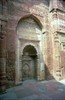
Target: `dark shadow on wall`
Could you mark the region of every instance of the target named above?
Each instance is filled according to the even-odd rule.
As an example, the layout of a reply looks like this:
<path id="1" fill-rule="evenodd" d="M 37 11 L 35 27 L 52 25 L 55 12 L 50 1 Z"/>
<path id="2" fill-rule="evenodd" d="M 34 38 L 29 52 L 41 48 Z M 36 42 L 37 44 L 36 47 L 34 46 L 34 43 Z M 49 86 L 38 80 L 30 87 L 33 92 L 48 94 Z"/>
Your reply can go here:
<path id="1" fill-rule="evenodd" d="M 48 67 L 45 63 L 45 80 L 55 80 L 55 79 L 52 74 L 51 75 Z"/>
<path id="2" fill-rule="evenodd" d="M 8 54 L 6 62 L 6 77 L 7 83 L 6 81 L 7 87 L 7 88 L 11 87 L 15 85 L 15 51 L 8 51 L 7 56 Z"/>

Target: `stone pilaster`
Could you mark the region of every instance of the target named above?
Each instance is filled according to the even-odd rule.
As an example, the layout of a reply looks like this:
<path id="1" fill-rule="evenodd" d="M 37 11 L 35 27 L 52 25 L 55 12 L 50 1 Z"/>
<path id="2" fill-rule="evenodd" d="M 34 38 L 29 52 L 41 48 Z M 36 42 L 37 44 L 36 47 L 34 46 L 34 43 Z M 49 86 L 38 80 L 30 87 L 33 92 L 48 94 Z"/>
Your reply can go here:
<path id="1" fill-rule="evenodd" d="M 60 80 L 61 78 L 61 71 L 60 64 L 61 66 L 60 62 L 61 64 L 60 59 L 60 42 L 58 30 L 59 25 L 57 19 L 58 21 L 58 10 L 57 9 L 58 5 L 57 3 L 57 7 L 55 7 L 51 13 L 52 17 L 51 28 L 52 26 L 52 34 L 53 48 L 53 75 L 56 80 Z M 59 1 L 57 0 L 56 0 L 57 2 Z M 53 0 L 53 1 L 54 1 L 55 0 Z"/>
<path id="2" fill-rule="evenodd" d="M 15 84 L 18 84 L 19 82 L 19 63 L 20 65 L 19 60 L 20 62 L 19 55 L 19 50 L 20 42 L 17 36 L 16 41 L 16 61 L 15 74 Z"/>
<path id="3" fill-rule="evenodd" d="M 61 75 L 60 62 L 60 46 L 58 33 L 54 33 L 54 60 L 53 73 L 56 80 L 60 80 L 61 79 Z"/>
<path id="4" fill-rule="evenodd" d="M 38 56 L 37 59 L 37 80 L 40 80 L 40 60 Z"/>
<path id="5" fill-rule="evenodd" d="M 37 80 L 44 80 L 45 78 L 45 68 L 44 64 L 39 60 L 41 60 L 40 57 L 37 57 Z"/>

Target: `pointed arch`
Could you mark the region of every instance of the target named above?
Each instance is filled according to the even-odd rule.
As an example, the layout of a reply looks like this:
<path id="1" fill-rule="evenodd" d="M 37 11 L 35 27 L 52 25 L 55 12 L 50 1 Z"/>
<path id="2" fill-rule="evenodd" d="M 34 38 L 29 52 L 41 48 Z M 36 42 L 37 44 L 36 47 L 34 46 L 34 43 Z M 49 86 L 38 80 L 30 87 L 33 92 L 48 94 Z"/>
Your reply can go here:
<path id="1" fill-rule="evenodd" d="M 16 29 L 17 31 L 17 26 L 18 26 L 20 22 L 28 18 L 31 18 L 37 23 L 41 30 L 42 30 L 42 24 L 38 18 L 34 15 L 32 14 L 28 14 L 30 15 L 26 15 L 19 19 L 18 23 L 17 24 Z"/>

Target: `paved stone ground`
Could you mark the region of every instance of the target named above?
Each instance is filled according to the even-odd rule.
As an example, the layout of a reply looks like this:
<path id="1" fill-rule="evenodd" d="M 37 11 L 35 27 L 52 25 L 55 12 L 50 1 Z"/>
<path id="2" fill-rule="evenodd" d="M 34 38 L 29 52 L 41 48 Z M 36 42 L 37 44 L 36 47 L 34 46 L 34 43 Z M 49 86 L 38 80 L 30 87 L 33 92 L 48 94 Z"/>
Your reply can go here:
<path id="1" fill-rule="evenodd" d="M 28 81 L 24 81 L 23 84 L 12 88 L 9 88 L 6 92 L 6 93 L 0 95 L 0 100 L 65 100 L 65 85 L 62 84 L 58 82 L 53 80 L 51 81 L 43 81 L 39 82 L 34 80 L 26 80 Z"/>

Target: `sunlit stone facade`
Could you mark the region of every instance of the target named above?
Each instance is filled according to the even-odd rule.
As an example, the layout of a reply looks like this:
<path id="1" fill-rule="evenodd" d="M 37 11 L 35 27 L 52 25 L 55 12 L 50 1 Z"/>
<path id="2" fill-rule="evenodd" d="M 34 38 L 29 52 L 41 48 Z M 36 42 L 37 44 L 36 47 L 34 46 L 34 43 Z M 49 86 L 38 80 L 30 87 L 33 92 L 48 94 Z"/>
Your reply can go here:
<path id="1" fill-rule="evenodd" d="M 21 83 L 23 81 L 28 79 L 43 80 L 53 80 L 51 79 L 60 80 L 64 78 L 65 78 L 65 4 L 64 0 L 0 0 L 0 74 L 1 86 L 1 90 L 5 90 L 6 86 L 10 86 Z"/>

